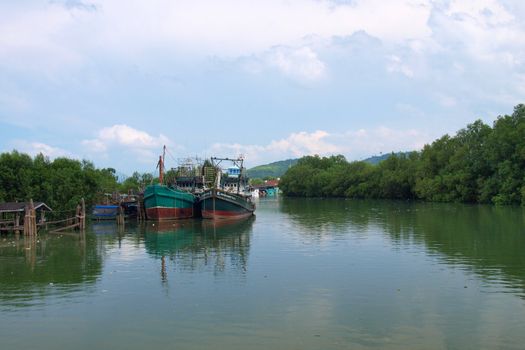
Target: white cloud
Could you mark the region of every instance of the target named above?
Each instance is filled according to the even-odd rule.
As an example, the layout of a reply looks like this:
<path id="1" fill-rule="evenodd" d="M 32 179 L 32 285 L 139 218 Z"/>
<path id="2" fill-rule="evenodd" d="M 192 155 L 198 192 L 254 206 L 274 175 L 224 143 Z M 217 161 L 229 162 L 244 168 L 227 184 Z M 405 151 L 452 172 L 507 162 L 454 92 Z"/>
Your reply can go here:
<path id="1" fill-rule="evenodd" d="M 0 5 L 0 60 L 25 69 L 47 64 L 59 69 L 63 64 L 83 64 L 97 53 L 101 55 L 113 54 L 129 56 L 150 55 L 152 48 L 174 56 L 182 52 L 223 57 L 236 57 L 262 53 L 276 46 L 298 47 L 305 37 L 317 36 L 327 39 L 335 36 L 344 37 L 362 31 L 388 44 L 406 44 L 416 51 L 428 48 L 429 42 L 435 40 L 446 46 L 447 40 L 460 41 L 473 53 L 503 57 L 510 62 L 517 60 L 510 46 L 522 46 L 525 40 L 520 22 L 501 2 L 494 0 L 453 0 L 449 2 L 425 0 L 359 0 L 346 3 L 336 3 L 326 0 L 226 0 L 222 1 L 210 0 L 153 0 L 146 2 L 138 0 L 99 0 L 95 2 L 83 1 L 53 1 L 35 7 L 27 4 L 15 5 L 6 2 Z"/>
<path id="2" fill-rule="evenodd" d="M 313 81 L 318 80 L 324 77 L 326 69 L 325 64 L 318 58 L 317 54 L 308 47 L 303 47 L 298 49 L 290 50 L 279 49 L 272 52 L 267 58 L 270 65 L 275 67 L 286 75 L 300 80 Z"/>
<path id="3" fill-rule="evenodd" d="M 170 139 L 162 134 L 156 137 L 152 136 L 146 132 L 131 127 L 124 124 L 118 124 L 112 126 L 103 128 L 99 130 L 96 138 L 92 139 L 83 140 L 82 143 L 87 150 L 92 153 L 100 153 L 104 154 L 111 151 L 118 151 L 131 152 L 138 156 L 146 162 L 151 162 L 155 155 L 161 151 L 164 145 L 171 146 L 173 145 Z"/>
<path id="4" fill-rule="evenodd" d="M 390 128 L 383 126 L 368 130 L 364 129 L 356 131 L 348 131 L 345 133 L 337 136 L 345 146 L 345 154 L 350 159 L 356 160 L 383 153 L 420 150 L 425 144 L 430 143 L 433 139 L 427 132 L 415 129 L 410 129 L 402 130 Z"/>
<path id="5" fill-rule="evenodd" d="M 513 66 L 523 63 L 525 56 L 525 30 L 520 21 L 505 8 L 500 1 L 492 0 L 453 0 L 441 11 L 435 11 L 432 20 L 433 34 L 434 40 L 439 42 L 443 49 L 452 51 L 456 54 L 465 53 L 472 59 L 476 61 L 485 61 L 491 63 L 498 63 Z"/>
<path id="6" fill-rule="evenodd" d="M 182 0 L 174 2 L 167 0 L 155 0 L 147 3 L 127 0 L 106 2 L 101 5 L 103 14 L 100 19 L 102 28 L 110 26 L 112 30 L 105 30 L 110 36 L 107 40 L 119 46 L 123 44 L 137 46 L 148 45 L 146 40 L 153 40 L 153 44 L 169 42 L 181 49 L 215 55 L 236 56 L 262 52 L 276 45 L 294 45 L 306 36 L 315 35 L 325 37 L 336 35 L 349 35 L 359 30 L 363 30 L 372 35 L 388 41 L 397 41 L 425 37 L 431 34 L 426 22 L 430 14 L 429 0 L 422 0 L 418 2 L 397 0 L 387 2 L 379 0 L 358 1 L 351 4 L 335 4 L 331 1 L 323 0 L 226 0 L 222 1 L 208 0 Z M 128 25 L 132 22 L 144 25 Z"/>
<path id="7" fill-rule="evenodd" d="M 337 133 L 330 133 L 326 131 L 318 130 L 312 133 L 304 132 L 293 133 L 284 139 L 271 141 L 268 145 L 251 145 L 216 143 L 205 153 L 212 154 L 234 156 L 243 155 L 249 164 L 259 164 L 289 158 L 296 158 L 308 155 L 318 155 L 325 156 L 337 154 L 343 154 L 350 160 L 357 160 L 383 153 L 418 150 L 433 140 L 427 132 L 415 129 L 401 130 L 381 126 L 373 129 L 362 129 Z"/>
<path id="8" fill-rule="evenodd" d="M 27 70 L 39 65 L 52 69 L 61 69 L 64 64 L 81 65 L 96 55 L 149 56 L 152 50 L 159 50 L 169 55 L 177 55 L 181 52 L 222 57 L 238 57 L 262 53 L 276 46 L 286 46 L 297 47 L 307 35 L 328 38 L 335 36 L 348 36 L 360 30 L 388 42 L 427 38 L 431 33 L 427 23 L 431 10 L 428 0 L 421 0 L 417 2 L 400 0 L 386 2 L 378 0 L 358 1 L 351 4 L 336 4 L 327 0 L 226 0 L 222 1 L 208 0 L 154 0 L 146 2 L 137 0 L 96 1 L 96 6 L 86 2 L 81 6 L 60 5 L 59 0 L 38 6 L 0 4 L 0 61 Z M 304 50 L 295 53 L 302 57 L 313 57 L 310 52 Z"/>
<path id="9" fill-rule="evenodd" d="M 311 47 L 305 46 L 296 48 L 280 46 L 271 49 L 259 55 L 254 55 L 240 60 L 245 71 L 255 74 L 263 74 L 270 70 L 275 70 L 292 79 L 305 83 L 318 81 L 326 77 L 326 64 L 319 58 L 317 53 Z"/>
<path id="10" fill-rule="evenodd" d="M 332 154 L 337 152 L 341 149 L 339 147 L 326 141 L 326 140 L 330 135 L 327 131 L 318 130 L 312 133 L 303 132 L 292 133 L 288 138 L 276 141 L 272 141 L 266 148 L 270 151 L 275 152 L 288 152 L 294 156 L 320 154 L 318 155 Z"/>
<path id="11" fill-rule="evenodd" d="M 311 133 L 305 132 L 291 133 L 287 138 L 279 140 L 275 140 L 266 145 L 248 145 L 236 144 L 214 143 L 206 153 L 211 154 L 221 154 L 237 156 L 242 154 L 250 164 L 256 164 L 264 161 L 282 159 L 288 157 L 300 157 L 306 155 L 324 155 L 335 154 L 342 150 L 337 146 L 325 140 L 331 135 L 325 131 L 319 130 Z"/>
<path id="12" fill-rule="evenodd" d="M 494 0 L 452 0 L 446 12 L 448 16 L 456 16 L 464 18 L 464 19 L 469 18 L 485 25 L 493 25 L 506 24 L 514 20 L 514 16 L 507 11 L 498 1 Z"/>
<path id="13" fill-rule="evenodd" d="M 147 61 L 172 62 L 172 58 L 191 57 L 216 57 L 223 59 L 255 57 L 289 77 L 305 81 L 317 81 L 325 76 L 330 67 L 321 59 L 323 52 L 311 46 L 309 40 L 314 37 L 326 40 L 336 37 L 344 38 L 361 31 L 377 39 L 391 51 L 386 71 L 395 72 L 413 78 L 419 74 L 417 61 L 428 59 L 425 55 L 441 53 L 457 56 L 467 55 L 472 60 L 503 64 L 514 67 L 523 65 L 525 58 L 525 31 L 518 15 L 514 15 L 508 4 L 518 3 L 492 0 L 453 0 L 449 1 L 421 0 L 359 0 L 339 3 L 327 0 L 178 0 L 153 0 L 146 2 L 138 0 L 57 1 L 37 5 L 0 3 L 0 65 L 22 71 L 42 71 L 52 78 L 72 67 L 81 68 L 93 62 L 126 62 L 132 66 Z M 250 70 L 261 71 L 257 64 L 248 64 Z M 417 60 L 409 55 L 422 55 Z"/>
<path id="14" fill-rule="evenodd" d="M 41 153 L 45 156 L 53 159 L 58 157 L 79 158 L 68 151 L 61 148 L 52 146 L 44 143 L 38 142 L 33 142 L 25 140 L 15 140 L 11 142 L 14 149 L 16 149 L 20 152 L 29 154 L 33 156 L 37 155 Z"/>
<path id="15" fill-rule="evenodd" d="M 389 62 L 387 66 L 387 71 L 391 73 L 400 73 L 404 75 L 409 78 L 413 78 L 414 77 L 414 73 L 410 67 L 407 64 L 403 63 L 400 57 L 395 55 L 390 55 L 392 56 L 388 57 Z"/>

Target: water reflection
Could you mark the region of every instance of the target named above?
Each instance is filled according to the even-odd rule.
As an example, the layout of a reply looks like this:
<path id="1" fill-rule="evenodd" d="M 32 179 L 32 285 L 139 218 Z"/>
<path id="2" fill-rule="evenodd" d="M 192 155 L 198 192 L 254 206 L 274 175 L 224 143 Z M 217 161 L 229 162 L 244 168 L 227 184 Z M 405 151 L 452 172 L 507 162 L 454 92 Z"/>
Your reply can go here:
<path id="1" fill-rule="evenodd" d="M 2 238 L 0 245 L 0 293 L 1 309 L 8 310 L 12 307 L 35 305 L 42 302 L 47 296 L 68 294 L 94 284 L 102 269 L 102 255 L 94 237 L 76 234 L 44 235 L 36 237 L 26 237 L 12 236 Z"/>
<path id="2" fill-rule="evenodd" d="M 481 276 L 488 282 L 502 282 L 523 296 L 525 289 L 525 256 L 523 252 L 525 245 L 525 217 L 523 208 L 513 207 L 499 207 L 471 205 L 460 205 L 429 204 L 425 205 L 405 205 L 394 211 L 384 213 L 383 225 L 393 241 L 397 244 L 404 244 L 408 242 L 423 244 L 429 252 L 440 255 L 449 264 L 459 264 Z"/>
<path id="3" fill-rule="evenodd" d="M 367 236 L 379 230 L 386 233 L 393 246 L 402 249 L 413 249 L 415 245 L 422 247 L 448 264 L 459 265 L 480 275 L 488 283 L 496 282 L 505 284 L 511 291 L 524 296 L 525 286 L 525 209 L 518 207 L 500 207 L 476 205 L 420 203 L 398 201 L 376 201 L 333 199 L 313 200 L 283 199 L 280 209 L 296 224 L 301 228 L 301 233 L 307 236 L 327 236 L 335 237 L 339 235 Z"/>
<path id="4" fill-rule="evenodd" d="M 378 201 L 366 201 L 339 199 L 307 199 L 283 198 L 280 209 L 295 223 L 301 226 L 304 234 L 313 236 L 322 235 L 347 234 L 349 229 L 353 232 L 358 233 L 366 230 L 370 224 L 376 222 L 381 212 L 390 210 L 395 208 L 400 204 L 396 202 Z"/>
<path id="5" fill-rule="evenodd" d="M 191 271 L 199 270 L 206 267 L 212 267 L 215 274 L 223 272 L 229 266 L 238 271 L 245 273 L 250 245 L 250 235 L 255 218 L 250 218 L 242 221 L 220 221 L 216 222 L 207 220 L 185 220 L 169 222 L 149 223 L 144 227 L 144 237 L 146 252 L 152 256 L 161 260 L 161 280 L 165 282 L 168 278 L 166 265 L 168 260 L 180 270 Z"/>

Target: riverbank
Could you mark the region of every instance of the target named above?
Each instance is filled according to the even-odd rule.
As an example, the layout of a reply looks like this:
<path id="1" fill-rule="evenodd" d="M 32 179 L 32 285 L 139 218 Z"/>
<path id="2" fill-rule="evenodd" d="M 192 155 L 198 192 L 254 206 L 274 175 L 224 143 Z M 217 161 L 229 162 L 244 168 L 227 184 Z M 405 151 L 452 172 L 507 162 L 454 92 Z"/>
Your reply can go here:
<path id="1" fill-rule="evenodd" d="M 403 154 L 394 154 L 377 165 L 373 165 L 363 162 L 349 162 L 342 156 L 321 157 L 317 156 L 303 157 L 282 176 L 279 187 L 286 196 L 299 197 L 335 197 L 358 198 L 403 199 L 417 199 L 425 201 L 506 204 L 525 204 L 525 105 L 517 105 L 512 115 L 499 116 L 491 128 L 479 120 L 469 125 L 452 136 L 446 135 L 424 147 L 422 151 Z"/>

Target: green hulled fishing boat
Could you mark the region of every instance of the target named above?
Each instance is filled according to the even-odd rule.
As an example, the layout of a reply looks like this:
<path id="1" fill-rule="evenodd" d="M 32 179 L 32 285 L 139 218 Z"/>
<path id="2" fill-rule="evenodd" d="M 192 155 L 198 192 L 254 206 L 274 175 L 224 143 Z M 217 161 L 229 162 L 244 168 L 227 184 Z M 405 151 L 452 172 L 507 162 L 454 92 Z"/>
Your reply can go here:
<path id="1" fill-rule="evenodd" d="M 158 167 L 159 169 L 159 184 L 149 185 L 144 192 L 144 204 L 146 215 L 149 220 L 167 220 L 189 218 L 193 217 L 195 213 L 194 206 L 197 198 L 192 194 L 164 184 L 164 160 L 166 147 L 164 147 L 163 155 L 159 157 Z"/>
<path id="2" fill-rule="evenodd" d="M 175 219 L 190 218 L 194 216 L 194 210 L 195 196 L 190 193 L 168 187 L 168 186 L 161 184 L 154 185 L 151 185 L 146 188 L 144 194 L 144 204 L 146 211 L 147 218 L 151 220 L 168 220 Z"/>

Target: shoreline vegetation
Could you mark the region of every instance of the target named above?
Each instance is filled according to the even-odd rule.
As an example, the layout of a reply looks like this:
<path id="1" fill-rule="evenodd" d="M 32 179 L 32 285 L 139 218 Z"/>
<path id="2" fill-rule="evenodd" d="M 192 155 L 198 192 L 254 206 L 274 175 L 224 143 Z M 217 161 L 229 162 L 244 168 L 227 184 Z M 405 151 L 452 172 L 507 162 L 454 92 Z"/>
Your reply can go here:
<path id="1" fill-rule="evenodd" d="M 115 169 L 109 168 L 97 169 L 92 162 L 85 160 L 80 161 L 63 157 L 51 160 L 40 153 L 35 157 L 16 151 L 0 154 L 0 202 L 23 202 L 32 199 L 44 202 L 52 208 L 54 212 L 73 210 L 83 197 L 88 208 L 97 203 L 105 202 L 106 195 L 115 192 L 127 193 L 130 189 L 137 190 L 143 188 L 154 180 L 152 175 L 147 173 L 141 174 L 137 172 L 119 184 Z"/>
<path id="2" fill-rule="evenodd" d="M 402 154 L 394 154 L 378 164 L 374 165 L 361 161 L 348 162 L 342 155 L 328 157 L 310 156 L 303 157 L 282 176 L 279 186 L 285 196 L 294 197 L 338 197 L 353 198 L 418 200 L 436 202 L 490 203 L 500 205 L 525 204 L 525 105 L 520 104 L 515 107 L 512 115 L 499 116 L 493 123 L 492 127 L 478 120 L 457 132 L 454 136 L 445 135 L 418 151 Z"/>
<path id="3" fill-rule="evenodd" d="M 491 127 L 478 120 L 459 131 L 453 136 L 446 135 L 425 146 L 421 151 L 394 154 L 377 164 L 361 161 L 348 162 L 342 155 L 328 157 L 306 156 L 290 167 L 282 177 L 279 186 L 285 196 L 294 197 L 336 197 L 366 199 L 420 200 L 434 202 L 460 202 L 469 203 L 518 204 L 525 205 L 525 105 L 520 104 L 515 107 L 512 115 L 499 116 Z M 15 151 L 0 154 L 0 202 L 36 200 L 44 202 L 56 211 L 72 210 L 83 197 L 88 207 L 105 200 L 104 194 L 116 192 L 126 193 L 130 190 L 140 191 L 156 180 L 151 174 L 137 172 L 120 183 L 114 168 L 96 168 L 91 161 L 62 158 L 50 159 L 41 154 L 34 157 Z M 165 176 L 171 177 L 175 174 L 171 169 Z"/>

